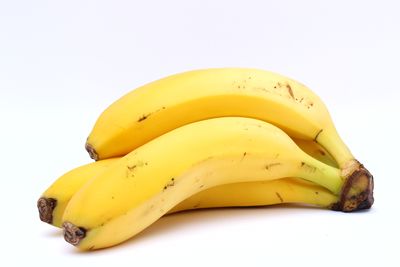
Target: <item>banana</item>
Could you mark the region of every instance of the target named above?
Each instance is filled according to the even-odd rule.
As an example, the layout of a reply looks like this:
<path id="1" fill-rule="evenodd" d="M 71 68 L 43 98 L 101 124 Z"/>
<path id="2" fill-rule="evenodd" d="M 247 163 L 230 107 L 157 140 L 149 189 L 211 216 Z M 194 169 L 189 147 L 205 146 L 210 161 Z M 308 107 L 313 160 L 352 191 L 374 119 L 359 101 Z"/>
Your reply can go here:
<path id="1" fill-rule="evenodd" d="M 212 187 L 198 193 L 181 202 L 169 211 L 168 214 L 187 210 L 205 208 L 228 207 L 258 206 L 262 206 L 286 203 L 299 203 L 328 208 L 338 202 L 338 197 L 319 185 L 297 178 L 281 178 L 281 179 L 269 181 L 263 181 L 247 182 L 228 184 Z M 337 167 L 336 163 L 328 153 L 319 145 L 315 142 L 298 139 L 293 139 L 299 148 L 311 156 L 320 161 L 333 167 Z"/>
<path id="2" fill-rule="evenodd" d="M 341 166 L 346 162 L 353 159 L 351 153 L 338 135 L 326 107 L 317 95 L 301 84 L 284 76 L 261 70 L 237 68 L 223 68 L 219 69 L 207 69 L 186 72 L 170 76 L 143 86 L 132 91 L 115 102 L 101 114 L 87 140 L 86 146 L 89 153 L 95 160 L 124 155 L 145 143 L 169 131 L 189 123 L 210 118 L 229 116 L 237 116 L 254 118 L 267 121 L 278 126 L 286 131 L 290 136 L 310 140 L 315 140 L 327 149 Z"/>
<path id="3" fill-rule="evenodd" d="M 226 184 L 255 181 L 266 181 L 289 177 L 301 178 L 329 189 L 337 197 L 344 186 L 348 186 L 341 176 L 340 170 L 325 164 L 313 158 L 304 152 L 280 129 L 268 123 L 254 119 L 238 117 L 225 117 L 196 122 L 175 129 L 147 143 L 131 152 L 98 176 L 87 183 L 75 194 L 66 207 L 62 220 L 65 240 L 83 250 L 97 249 L 115 245 L 130 238 L 150 225 L 179 203 L 201 191 L 217 186 Z"/>
<path id="4" fill-rule="evenodd" d="M 247 182 L 228 184 L 212 187 L 198 193 L 181 202 L 167 212 L 168 214 L 183 211 L 194 209 L 228 207 L 263 206 L 287 203 L 298 203 L 311 205 L 326 208 L 330 207 L 338 201 L 338 197 L 326 189 L 313 183 L 297 178 L 281 178 L 281 179 L 269 181 L 263 181 Z"/>
<path id="5" fill-rule="evenodd" d="M 320 145 L 316 142 L 312 140 L 305 140 L 296 138 L 292 138 L 292 139 L 300 149 L 301 149 L 312 157 L 320 161 L 333 167 L 337 168 L 339 167 L 337 163 L 329 153 Z"/>
<path id="6" fill-rule="evenodd" d="M 349 211 L 359 208 L 369 208 L 373 203 L 373 176 L 355 158 L 341 139 L 336 130 L 326 107 L 319 97 L 306 87 L 298 82 L 278 74 L 262 70 L 241 68 L 221 68 L 190 71 L 170 76 L 143 86 L 127 94 L 115 102 L 102 113 L 96 122 L 86 142 L 86 149 L 94 160 L 124 155 L 136 148 L 165 133 L 186 124 L 197 121 L 216 117 L 235 116 L 254 118 L 269 122 L 283 129 L 292 137 L 308 140 L 314 140 L 323 146 L 333 157 L 341 169 L 343 178 L 352 180 L 357 192 L 363 192 L 352 199 L 343 199 L 334 209 Z M 343 196 L 349 194 L 348 189 L 344 188 Z"/>
<path id="7" fill-rule="evenodd" d="M 319 186 L 293 178 L 287 178 L 274 181 L 251 182 L 228 185 L 223 185 L 208 189 L 193 196 L 179 204 L 178 207 L 174 208 L 174 212 L 188 209 L 212 207 L 239 206 L 254 206 L 296 202 L 315 205 L 325 207 L 333 203 L 337 202 L 337 197 Z M 61 219 L 65 209 L 69 201 L 76 192 L 87 182 L 94 177 L 105 171 L 110 165 L 116 162 L 120 158 L 113 158 L 111 159 L 101 160 L 75 168 L 60 177 L 42 194 L 37 203 L 40 219 L 45 222 L 53 225 L 57 227 L 61 227 Z M 334 167 L 338 167 L 336 163 L 328 153 L 320 146 L 316 142 L 302 140 L 298 139 L 294 139 L 295 143 L 304 151 L 313 157 L 321 161 Z"/>
<path id="8" fill-rule="evenodd" d="M 37 202 L 37 206 L 39 211 L 39 216 L 41 221 L 51 224 L 57 227 L 61 227 L 61 220 L 66 206 L 72 197 L 87 181 L 93 177 L 95 177 L 106 170 L 110 166 L 114 163 L 116 163 L 118 159 L 106 159 L 81 166 L 66 173 L 57 179 L 41 196 Z"/>

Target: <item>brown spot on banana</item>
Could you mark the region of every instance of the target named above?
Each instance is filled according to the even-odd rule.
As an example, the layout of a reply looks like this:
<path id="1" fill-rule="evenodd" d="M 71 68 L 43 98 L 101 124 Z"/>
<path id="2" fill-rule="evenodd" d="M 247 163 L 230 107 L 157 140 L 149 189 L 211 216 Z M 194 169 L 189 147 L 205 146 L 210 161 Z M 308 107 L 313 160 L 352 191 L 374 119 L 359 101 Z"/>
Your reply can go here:
<path id="1" fill-rule="evenodd" d="M 126 174 L 126 178 L 134 177 L 135 176 L 134 171 L 136 169 L 137 165 L 133 165 L 131 166 L 127 165 Z"/>
<path id="2" fill-rule="evenodd" d="M 319 135 L 323 132 L 323 129 L 320 129 L 315 136 L 313 140 L 314 142 L 318 143 L 317 138 L 318 140 Z"/>
<path id="3" fill-rule="evenodd" d="M 150 116 L 155 113 L 165 109 L 167 108 L 164 106 L 162 106 L 162 107 L 153 112 L 149 112 L 151 113 L 144 114 L 140 117 L 139 118 L 137 121 L 137 122 L 141 122 L 145 120 Z"/>
<path id="4" fill-rule="evenodd" d="M 132 172 L 133 170 L 134 172 L 134 169 L 138 166 L 136 165 L 129 166 L 128 164 L 127 169 Z"/>
<path id="5" fill-rule="evenodd" d="M 316 167 L 311 165 L 304 162 L 301 162 L 301 168 L 303 168 L 308 172 L 312 172 L 310 173 L 316 172 L 317 168 Z"/>
<path id="6" fill-rule="evenodd" d="M 287 89 L 289 94 L 293 100 L 294 98 L 295 100 L 295 97 L 292 89 L 290 85 L 287 83 L 286 86 Z"/>
<path id="7" fill-rule="evenodd" d="M 281 165 L 281 163 L 269 163 L 271 164 L 267 164 L 265 167 L 266 170 L 268 170 L 272 168 L 273 167 Z"/>
<path id="8" fill-rule="evenodd" d="M 275 193 L 279 199 L 282 204 L 284 201 L 281 195 L 277 192 L 275 192 Z"/>
<path id="9" fill-rule="evenodd" d="M 247 154 L 247 152 L 244 152 L 242 157 L 240 161 L 240 162 L 243 161 L 244 157 L 245 158 Z"/>
<path id="10" fill-rule="evenodd" d="M 171 178 L 171 180 L 164 186 L 163 191 L 167 189 L 167 188 L 175 185 L 175 178 Z"/>
<path id="11" fill-rule="evenodd" d="M 151 114 L 150 112 L 149 114 L 145 114 L 140 117 L 139 118 L 137 121 L 137 122 L 141 122 L 147 119 Z"/>
<path id="12" fill-rule="evenodd" d="M 140 160 L 135 163 L 136 164 L 130 165 L 125 166 L 127 167 L 126 172 L 126 178 L 133 177 L 135 176 L 135 170 L 136 172 L 137 168 L 141 167 L 149 165 L 148 164 L 148 162 L 144 162 Z"/>

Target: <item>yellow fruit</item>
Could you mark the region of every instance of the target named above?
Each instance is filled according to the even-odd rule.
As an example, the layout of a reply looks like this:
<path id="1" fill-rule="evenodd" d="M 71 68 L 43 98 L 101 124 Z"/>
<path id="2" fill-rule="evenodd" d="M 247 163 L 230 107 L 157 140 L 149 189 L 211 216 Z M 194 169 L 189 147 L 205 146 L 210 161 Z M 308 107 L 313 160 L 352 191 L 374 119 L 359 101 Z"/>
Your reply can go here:
<path id="1" fill-rule="evenodd" d="M 280 129 L 268 123 L 254 119 L 234 117 L 226 117 L 201 121 L 183 126 L 165 134 L 147 143 L 128 154 L 101 174 L 84 185 L 74 196 L 68 204 L 63 217 L 64 236 L 67 241 L 83 250 L 103 248 L 117 244 L 133 236 L 153 223 L 179 203 L 201 191 L 221 185 L 244 182 L 265 181 L 288 177 L 296 177 L 304 179 L 329 189 L 337 197 L 344 185 L 339 169 L 327 165 L 313 158 L 304 152 Z"/>

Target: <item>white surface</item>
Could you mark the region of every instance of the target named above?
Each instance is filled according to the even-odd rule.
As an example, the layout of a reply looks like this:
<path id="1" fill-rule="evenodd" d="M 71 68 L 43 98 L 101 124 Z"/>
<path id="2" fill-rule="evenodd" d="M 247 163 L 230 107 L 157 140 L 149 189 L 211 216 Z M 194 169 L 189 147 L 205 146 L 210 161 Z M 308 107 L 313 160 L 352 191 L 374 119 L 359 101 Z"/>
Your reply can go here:
<path id="1" fill-rule="evenodd" d="M 2 183 L 1 266 L 15 266 L 28 263 L 43 266 L 81 266 L 85 264 L 131 266 L 287 266 L 291 265 L 324 266 L 400 266 L 396 245 L 399 239 L 398 199 L 399 175 L 397 170 L 399 155 L 399 100 L 400 25 L 398 1 L 168 1 L 0 1 L 0 98 Z M 82 146 L 98 114 L 109 104 L 128 90 L 163 76 L 190 69 L 221 66 L 245 66 L 272 70 L 294 78 L 306 84 L 324 99 L 345 142 L 375 176 L 376 188 L 375 193 L 376 203 L 371 211 L 350 214 L 314 209 L 283 207 L 214 210 L 177 214 L 162 219 L 132 240 L 114 248 L 91 253 L 80 253 L 64 241 L 58 231 L 39 222 L 35 203 L 42 191 L 56 178 L 69 169 L 90 161 Z"/>

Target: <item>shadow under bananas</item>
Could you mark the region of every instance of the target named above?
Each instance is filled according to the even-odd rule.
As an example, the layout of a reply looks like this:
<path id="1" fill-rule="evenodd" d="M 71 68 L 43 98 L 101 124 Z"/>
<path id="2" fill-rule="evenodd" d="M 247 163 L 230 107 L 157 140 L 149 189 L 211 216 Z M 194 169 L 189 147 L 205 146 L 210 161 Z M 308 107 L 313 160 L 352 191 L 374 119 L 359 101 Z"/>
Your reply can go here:
<path id="1" fill-rule="evenodd" d="M 49 229 L 42 235 L 49 238 L 63 238 L 63 234 L 62 230 L 57 228 L 53 227 L 53 229 Z"/>
<path id="2" fill-rule="evenodd" d="M 150 240 L 156 238 L 156 239 L 185 227 L 190 228 L 197 225 L 201 226 L 202 225 L 209 221 L 226 221 L 250 218 L 257 216 L 263 216 L 259 218 L 265 218 L 265 216 L 273 215 L 274 217 L 291 213 L 292 214 L 293 210 L 304 211 L 303 209 L 320 211 L 333 212 L 319 207 L 303 204 L 275 204 L 277 205 L 263 206 L 209 208 L 182 211 L 171 214 L 165 215 L 150 226 L 132 238 L 122 243 L 112 247 L 100 249 L 88 252 L 76 250 L 72 253 L 84 254 L 91 253 L 97 253 L 127 248 L 132 249 L 137 246 Z"/>

